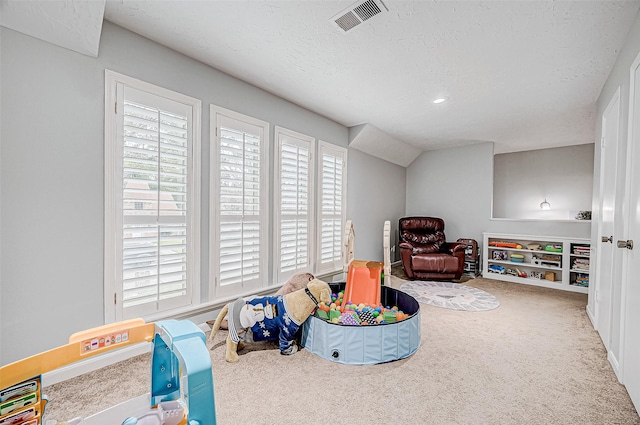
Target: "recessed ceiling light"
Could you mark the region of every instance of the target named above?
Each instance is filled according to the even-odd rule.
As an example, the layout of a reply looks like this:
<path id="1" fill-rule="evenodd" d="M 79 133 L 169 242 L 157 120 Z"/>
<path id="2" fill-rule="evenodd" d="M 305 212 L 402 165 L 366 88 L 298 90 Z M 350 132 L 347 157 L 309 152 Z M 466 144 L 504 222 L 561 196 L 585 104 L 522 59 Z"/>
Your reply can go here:
<path id="1" fill-rule="evenodd" d="M 446 101 L 446 98 L 438 98 L 434 100 L 433 101 L 434 104 L 438 104 L 442 103 Z"/>

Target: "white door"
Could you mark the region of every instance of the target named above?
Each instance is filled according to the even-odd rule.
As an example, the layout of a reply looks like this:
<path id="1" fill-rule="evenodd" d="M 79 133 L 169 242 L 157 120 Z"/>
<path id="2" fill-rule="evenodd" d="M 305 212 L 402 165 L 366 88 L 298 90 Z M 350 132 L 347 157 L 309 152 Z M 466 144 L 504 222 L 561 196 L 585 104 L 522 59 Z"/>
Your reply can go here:
<path id="1" fill-rule="evenodd" d="M 624 302 L 623 307 L 623 322 L 622 343 L 623 347 L 622 366 L 622 380 L 637 410 L 640 411 L 640 282 L 638 272 L 640 265 L 640 247 L 636 246 L 632 249 L 621 248 L 626 256 L 624 264 L 625 277 L 623 291 Z M 637 167 L 640 162 L 640 55 L 632 65 L 631 74 L 630 113 L 630 132 L 627 153 L 627 170 L 628 176 L 626 193 L 628 198 L 626 219 L 627 227 L 626 235 L 628 240 L 640 243 L 640 174 Z"/>
<path id="2" fill-rule="evenodd" d="M 605 110 L 602 119 L 602 141 L 603 147 L 601 156 L 600 181 L 600 201 L 599 230 L 598 234 L 599 246 L 596 250 L 597 255 L 596 262 L 596 304 L 595 312 L 598 330 L 605 346 L 609 351 L 611 336 L 612 285 L 613 243 L 615 208 L 615 200 L 619 115 L 620 98 L 618 89 Z"/>

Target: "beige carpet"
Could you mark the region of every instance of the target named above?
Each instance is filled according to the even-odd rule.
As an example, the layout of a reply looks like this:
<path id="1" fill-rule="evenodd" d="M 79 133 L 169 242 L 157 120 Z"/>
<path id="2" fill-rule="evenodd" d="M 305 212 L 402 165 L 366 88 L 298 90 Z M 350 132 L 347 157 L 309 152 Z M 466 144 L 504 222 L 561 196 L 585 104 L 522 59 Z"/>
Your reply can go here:
<path id="1" fill-rule="evenodd" d="M 292 356 L 280 356 L 275 344 L 255 345 L 241 352 L 239 364 L 224 363 L 223 331 L 216 337 L 211 354 L 214 377 L 217 423 L 221 425 L 256 424 L 425 424 L 640 424 L 640 419 L 623 386 L 618 383 L 606 357 L 605 349 L 585 314 L 587 295 L 477 278 L 464 283 L 484 290 L 500 299 L 500 308 L 483 312 L 454 311 L 422 304 L 422 345 L 415 354 L 406 359 L 381 365 L 359 366 L 336 364 L 303 350 Z M 45 418 L 67 419 L 92 414 L 126 399 L 149 391 L 149 356 L 145 355 L 44 389 L 50 400 Z M 404 281 L 393 276 L 391 285 L 398 288 Z"/>

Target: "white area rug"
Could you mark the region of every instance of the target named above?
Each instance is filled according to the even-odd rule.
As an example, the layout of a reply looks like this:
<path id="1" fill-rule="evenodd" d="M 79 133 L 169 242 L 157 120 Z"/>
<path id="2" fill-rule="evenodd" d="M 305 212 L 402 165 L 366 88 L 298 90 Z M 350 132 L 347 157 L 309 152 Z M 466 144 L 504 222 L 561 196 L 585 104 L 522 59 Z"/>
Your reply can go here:
<path id="1" fill-rule="evenodd" d="M 434 306 L 455 310 L 474 311 L 485 311 L 497 308 L 500 304 L 497 298 L 490 294 L 482 290 L 472 287 L 451 282 L 414 281 L 410 281 L 403 284 L 400 288 L 400 290 L 412 296 L 419 302 Z"/>

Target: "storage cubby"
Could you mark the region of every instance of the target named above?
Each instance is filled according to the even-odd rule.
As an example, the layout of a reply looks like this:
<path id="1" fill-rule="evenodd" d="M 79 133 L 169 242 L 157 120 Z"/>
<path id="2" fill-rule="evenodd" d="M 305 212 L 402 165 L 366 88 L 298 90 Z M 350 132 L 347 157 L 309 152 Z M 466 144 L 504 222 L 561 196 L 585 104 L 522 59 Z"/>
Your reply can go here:
<path id="1" fill-rule="evenodd" d="M 557 237 L 503 234 L 484 233 L 483 248 L 483 277 L 488 278 L 584 293 L 588 293 L 589 275 L 589 263 L 590 245 L 588 239 L 577 239 Z"/>
<path id="2" fill-rule="evenodd" d="M 575 243 L 571 243 L 570 262 L 570 280 L 569 284 L 575 286 L 588 288 L 589 282 L 590 258 L 590 244 Z"/>

